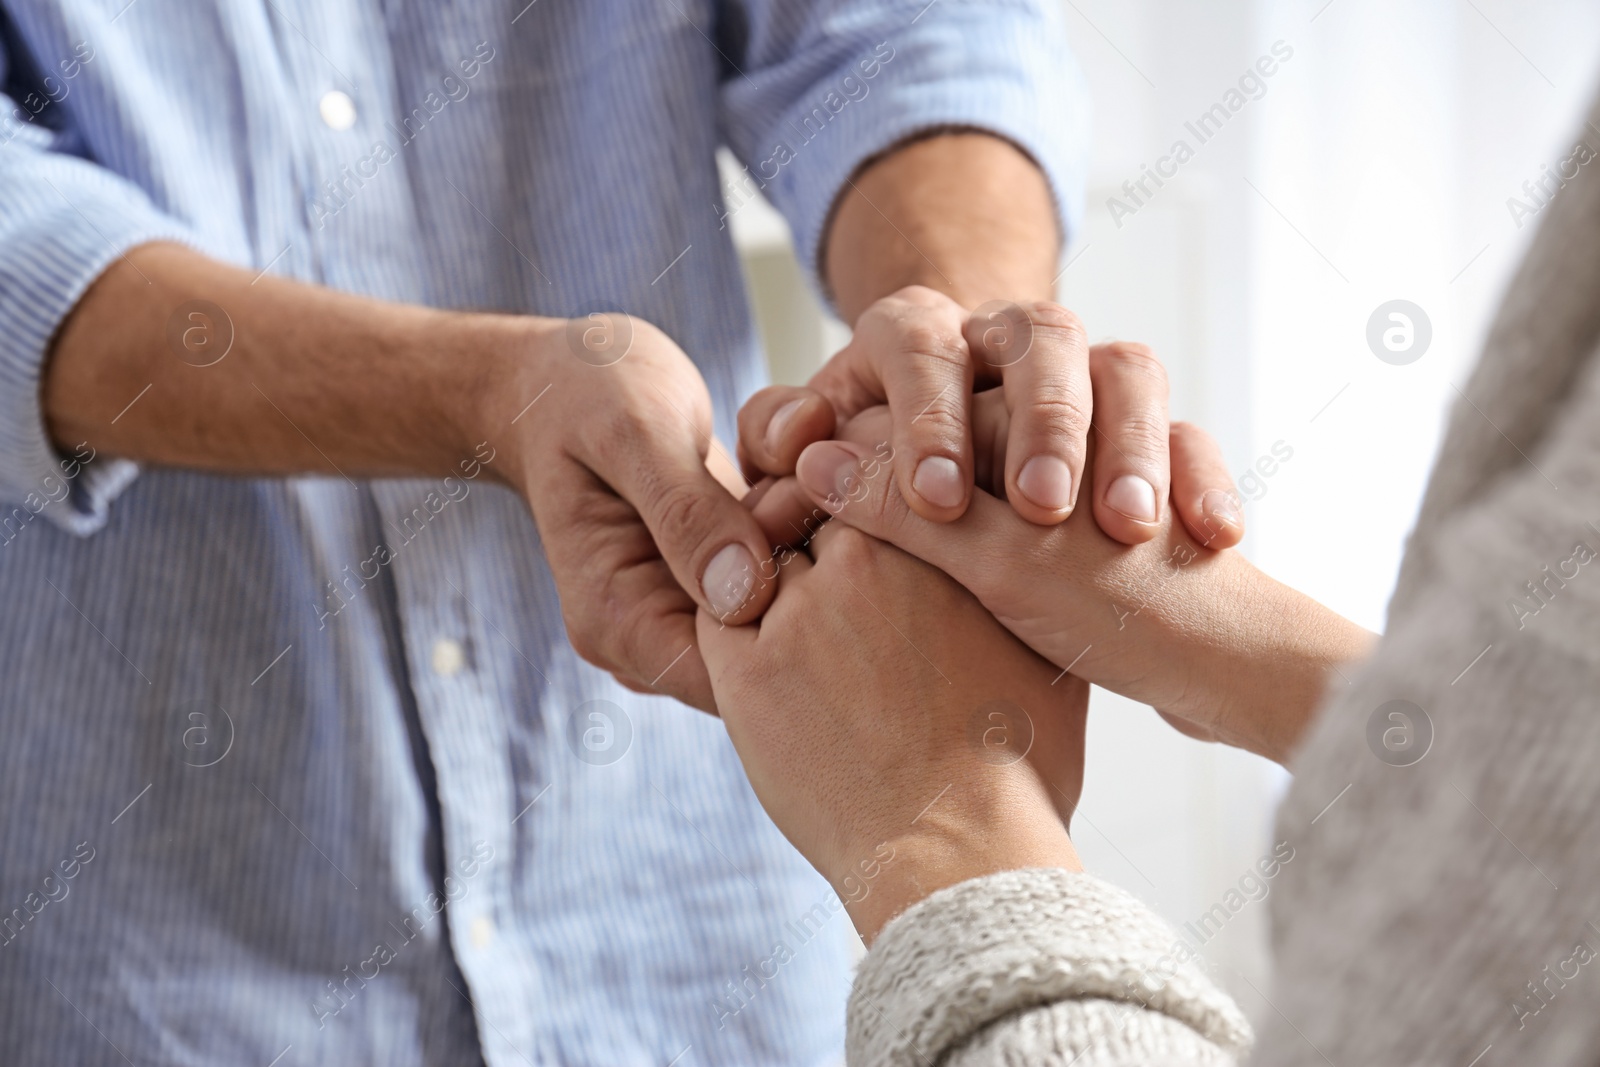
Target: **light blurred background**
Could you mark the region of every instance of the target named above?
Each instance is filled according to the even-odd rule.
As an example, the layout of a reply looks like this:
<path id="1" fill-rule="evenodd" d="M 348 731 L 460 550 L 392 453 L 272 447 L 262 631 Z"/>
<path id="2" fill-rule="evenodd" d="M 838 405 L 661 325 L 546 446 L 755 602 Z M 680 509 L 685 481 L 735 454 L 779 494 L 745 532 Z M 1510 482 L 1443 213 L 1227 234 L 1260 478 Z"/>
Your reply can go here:
<path id="1" fill-rule="evenodd" d="M 1293 453 L 1247 487 L 1248 554 L 1265 571 L 1377 631 L 1455 387 L 1464 385 L 1499 298 L 1540 218 L 1525 186 L 1567 161 L 1579 139 L 1600 152 L 1600 132 L 1582 121 L 1600 70 L 1600 6 L 1575 0 L 1206 0 L 1061 0 L 1073 50 L 1093 96 L 1095 128 L 1086 216 L 1067 253 L 1059 297 L 1081 315 L 1094 339 L 1122 337 L 1151 343 L 1171 371 L 1173 415 L 1209 428 L 1240 478 L 1276 445 Z M 1179 930 L 1199 920 L 1272 849 L 1271 811 L 1287 777 L 1264 760 L 1181 738 L 1146 708 L 1096 690 L 1091 714 L 1087 782 L 1073 833 L 1088 867 L 1153 903 Z M 781 217 L 754 203 L 732 216 L 777 381 L 802 382 L 849 334 L 819 307 L 795 264 Z M 1250 902 L 1200 947 L 1216 976 L 1258 1020 L 1266 1013 L 1265 904 Z M 1432 323 L 1430 347 L 1406 366 L 1380 361 L 1367 343 L 1368 320 L 1382 303 L 1410 300 Z M 1279 43 L 1274 74 L 1205 144 L 1187 129 Z M 1124 191 L 1182 138 L 1196 154 L 1139 206 Z M 1138 211 L 1112 213 L 1111 197 Z"/>

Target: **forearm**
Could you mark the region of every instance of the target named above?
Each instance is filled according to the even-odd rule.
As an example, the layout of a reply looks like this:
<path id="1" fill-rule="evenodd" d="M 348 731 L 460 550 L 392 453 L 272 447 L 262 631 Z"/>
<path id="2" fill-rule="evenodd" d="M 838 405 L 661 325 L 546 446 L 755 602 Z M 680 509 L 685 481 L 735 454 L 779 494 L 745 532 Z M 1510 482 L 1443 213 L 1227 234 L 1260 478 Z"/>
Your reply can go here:
<path id="1" fill-rule="evenodd" d="M 853 323 L 867 305 L 908 285 L 921 285 L 941 292 L 970 309 L 992 299 L 1016 301 L 1053 299 L 1055 267 L 1062 241 L 1046 178 L 1031 159 L 1008 142 L 983 132 L 966 131 L 937 134 L 896 148 L 865 167 L 839 197 L 822 252 L 827 283 L 845 320 Z"/>
<path id="2" fill-rule="evenodd" d="M 1087 576 L 1111 605 L 1102 645 L 1090 649 L 1077 669 L 1091 679 L 1102 670 L 1128 683 L 1109 686 L 1150 702 L 1161 711 L 1197 727 L 1191 731 L 1286 764 L 1317 711 L 1329 683 L 1368 654 L 1374 636 L 1314 600 L 1268 577 L 1238 553 L 1203 553 L 1183 531 L 1175 529 L 1159 560 L 1147 560 L 1135 571 L 1141 578 L 1130 587 L 1126 575 L 1114 569 L 1101 576 Z M 1133 550 L 1142 554 L 1160 542 Z"/>
<path id="3" fill-rule="evenodd" d="M 1212 682 L 1228 694 L 1218 718 L 1220 740 L 1245 748 L 1286 765 L 1322 705 L 1330 686 L 1344 680 L 1371 652 L 1376 636 L 1311 598 L 1251 568 L 1249 579 L 1261 614 L 1250 630 L 1254 641 L 1231 659 L 1220 659 L 1211 665 Z"/>
<path id="4" fill-rule="evenodd" d="M 153 463 L 230 473 L 267 475 L 320 472 L 350 477 L 448 474 L 483 441 L 484 401 L 513 351 L 540 329 L 540 320 L 448 312 L 369 299 L 228 266 L 177 245 L 146 245 L 130 252 L 96 281 L 61 327 L 46 367 L 43 397 L 49 428 L 56 442 L 90 441 L 101 453 Z M 193 309 L 199 299 L 219 309 Z"/>

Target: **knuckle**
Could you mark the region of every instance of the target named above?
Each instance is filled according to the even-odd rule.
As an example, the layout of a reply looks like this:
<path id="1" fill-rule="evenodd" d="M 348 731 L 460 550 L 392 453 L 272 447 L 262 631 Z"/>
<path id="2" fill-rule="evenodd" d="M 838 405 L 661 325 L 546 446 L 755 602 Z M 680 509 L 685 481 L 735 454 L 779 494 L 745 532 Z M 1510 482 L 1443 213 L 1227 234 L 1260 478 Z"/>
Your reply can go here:
<path id="1" fill-rule="evenodd" d="M 921 308 L 949 309 L 955 307 L 954 301 L 944 294 L 929 287 L 918 284 L 905 286 L 891 294 L 888 299 Z"/>
<path id="2" fill-rule="evenodd" d="M 627 457 L 640 454 L 648 449 L 651 436 L 649 419 L 631 395 L 616 399 L 602 417 L 589 424 L 594 432 L 587 434 L 580 430 L 577 440 L 579 450 L 597 457 L 611 471 Z"/>
<path id="3" fill-rule="evenodd" d="M 1165 452 L 1167 444 L 1167 426 L 1165 420 L 1148 411 L 1134 411 L 1119 418 L 1114 428 L 1117 445 L 1123 452 L 1145 456 L 1156 456 Z"/>
<path id="4" fill-rule="evenodd" d="M 829 524 L 839 527 L 832 532 L 827 550 L 827 558 L 834 568 L 852 579 L 872 574 L 880 543 L 870 535 L 841 524 Z"/>
<path id="5" fill-rule="evenodd" d="M 1097 351 L 1102 362 L 1110 364 L 1120 372 L 1144 376 L 1166 387 L 1167 377 L 1165 367 L 1148 346 L 1138 342 L 1116 341 L 1099 347 Z"/>
<path id="6" fill-rule="evenodd" d="M 564 619 L 570 643 L 575 653 L 584 661 L 598 667 L 606 668 L 610 666 L 601 638 L 583 617 L 575 617 L 570 613 L 564 613 Z"/>
<path id="7" fill-rule="evenodd" d="M 585 575 L 575 590 L 576 597 L 562 596 L 562 612 L 570 643 L 577 654 L 586 662 L 607 670 L 625 668 L 626 660 L 622 645 L 618 639 L 621 625 L 637 606 L 624 587 L 621 569 L 607 569 Z"/>
<path id="8" fill-rule="evenodd" d="M 651 676 L 650 667 L 652 653 L 659 654 L 660 650 L 653 647 L 656 642 L 651 641 L 657 631 L 657 619 L 647 602 L 639 602 L 627 611 L 616 629 L 614 658 L 616 665 L 636 675 L 647 678 Z"/>
<path id="9" fill-rule="evenodd" d="M 1063 332 L 1073 338 L 1081 340 L 1086 336 L 1084 328 L 1078 315 L 1061 304 L 1050 301 L 1034 302 L 1026 308 L 1030 322 L 1038 328 Z"/>
<path id="10" fill-rule="evenodd" d="M 1169 434 L 1173 447 L 1187 450 L 1192 454 L 1214 450 L 1216 446 L 1215 440 L 1210 433 L 1192 422 L 1179 420 L 1170 423 Z"/>
<path id="11" fill-rule="evenodd" d="M 925 442 L 956 443 L 962 440 L 966 421 L 965 407 L 961 399 L 950 395 L 952 391 L 947 389 L 945 393 L 930 400 L 908 424 L 908 429 L 911 439 Z"/>
<path id="12" fill-rule="evenodd" d="M 964 368 L 967 361 L 967 347 L 961 335 L 960 323 L 932 321 L 925 317 L 901 321 L 898 331 L 900 348 L 913 359 L 932 361 L 935 371 L 940 364 Z"/>
<path id="13" fill-rule="evenodd" d="M 650 514 L 654 516 L 656 536 L 665 550 L 692 551 L 698 549 L 714 527 L 716 504 L 708 495 L 692 486 L 680 484 L 668 484 L 652 491 L 648 505 Z"/>
<path id="14" fill-rule="evenodd" d="M 1026 410 L 1034 430 L 1047 436 L 1062 438 L 1082 438 L 1087 434 L 1091 420 L 1091 411 L 1081 398 L 1071 393 L 1063 393 L 1052 396 L 1033 397 L 1028 403 Z"/>
<path id="15" fill-rule="evenodd" d="M 895 505 L 901 503 L 900 495 L 893 483 L 893 474 L 885 469 L 876 479 L 869 480 L 866 495 L 860 503 L 874 530 L 883 530 L 887 527 L 892 528 L 897 520 Z"/>

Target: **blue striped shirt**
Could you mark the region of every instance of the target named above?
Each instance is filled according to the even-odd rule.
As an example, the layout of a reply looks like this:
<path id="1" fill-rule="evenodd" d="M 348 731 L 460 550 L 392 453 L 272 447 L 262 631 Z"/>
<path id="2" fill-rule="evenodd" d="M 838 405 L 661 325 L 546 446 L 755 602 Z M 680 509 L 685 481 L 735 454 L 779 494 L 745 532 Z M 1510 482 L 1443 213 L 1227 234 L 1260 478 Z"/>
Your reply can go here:
<path id="1" fill-rule="evenodd" d="M 633 695 L 576 658 L 564 635 L 554 586 L 525 504 L 469 464 L 445 481 L 233 478 L 138 466 L 46 435 L 38 395 L 48 341 L 92 280 L 129 248 L 155 240 L 178 240 L 221 260 L 399 302 L 560 315 L 616 307 L 657 322 L 693 356 L 710 386 L 722 434 L 764 372 L 727 223 L 713 150 L 727 143 L 790 222 L 808 269 L 834 196 L 858 163 L 919 129 L 953 123 L 997 130 L 1040 160 L 1069 219 L 1081 176 L 1084 104 L 1048 1 L 635 0 L 5 0 L 0 5 L 0 750 L 0 1062 L 11 1064 L 821 1064 L 839 1058 L 848 955 L 839 901 L 775 831 L 756 803 L 718 722 L 664 699 Z"/>

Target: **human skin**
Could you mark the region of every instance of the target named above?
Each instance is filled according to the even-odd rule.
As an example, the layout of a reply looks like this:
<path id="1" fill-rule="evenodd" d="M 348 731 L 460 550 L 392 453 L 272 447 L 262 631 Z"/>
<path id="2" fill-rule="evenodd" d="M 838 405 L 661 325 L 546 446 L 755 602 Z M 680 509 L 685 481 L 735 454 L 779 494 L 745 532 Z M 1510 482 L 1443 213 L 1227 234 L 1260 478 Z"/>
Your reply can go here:
<path id="1" fill-rule="evenodd" d="M 722 715 L 759 798 L 785 835 L 837 889 L 868 944 L 890 918 L 939 889 L 998 871 L 1030 867 L 1081 869 L 1065 831 L 1081 783 L 1087 679 L 1154 705 L 1186 734 L 1230 742 L 1284 762 L 1315 711 L 1327 669 L 1365 654 L 1371 635 L 1257 571 L 1236 552 L 1205 553 L 1181 523 L 1172 522 L 1152 543 L 1123 547 L 1082 516 L 1050 528 L 1030 524 L 990 494 L 1003 491 L 1009 417 L 1002 396 L 991 390 L 974 400 L 976 495 L 964 519 L 938 526 L 911 512 L 888 473 L 893 425 L 886 407 L 866 409 L 800 458 L 800 478 L 767 479 L 745 499 L 770 539 L 809 547 L 779 555 L 778 597 L 758 625 L 734 630 L 701 613 L 700 638 Z M 979 708 L 996 699 L 1012 700 L 1029 714 L 1028 760 L 999 766 L 984 759 Z M 941 567 L 937 571 L 881 538 L 896 539 Z M 1019 635 L 1041 655 L 1019 658 Z M 1105 647 L 1100 657 L 1081 650 L 1080 640 Z M 990 600 L 1010 610 L 997 619 Z"/>
<path id="2" fill-rule="evenodd" d="M 700 639 L 721 713 L 757 795 L 776 824 L 840 894 L 858 931 L 869 944 L 887 921 L 911 903 L 945 886 L 1021 865 L 1082 869 L 1066 829 L 1081 788 L 1087 685 L 1050 664 L 1009 635 L 973 597 L 946 575 L 892 546 L 832 522 L 809 543 L 813 558 L 796 553 L 781 568 L 777 598 L 757 625 L 725 628 L 707 611 L 699 615 Z"/>
<path id="3" fill-rule="evenodd" d="M 563 319 L 460 312 L 394 304 L 232 267 L 177 245 L 151 244 L 123 255 L 91 286 L 59 330 L 44 371 L 42 394 L 47 425 L 56 442 L 90 441 L 101 455 L 231 474 L 269 476 L 321 473 L 349 478 L 444 475 L 488 441 L 497 457 L 485 470 L 524 496 L 539 527 L 574 649 L 634 689 L 664 692 L 708 711 L 715 705 L 695 642 L 694 612 L 702 606 L 733 625 L 751 621 L 767 608 L 773 589 L 755 577 L 771 549 L 749 513 L 705 465 L 713 449 L 710 395 L 691 359 L 663 332 L 640 320 L 618 315 L 584 322 L 575 333 Z M 830 282 L 842 306 L 862 310 L 938 271 L 949 301 L 978 301 L 998 293 L 1042 293 L 1058 243 L 1044 179 L 1026 158 L 1002 141 L 974 152 L 970 135 L 924 140 L 886 157 L 856 184 L 878 207 L 843 201 L 829 230 L 829 262 L 849 261 Z M 929 329 L 918 320 L 899 325 L 902 340 L 842 354 L 838 367 L 872 364 L 859 380 L 879 384 L 898 425 L 920 424 L 914 401 L 928 362 L 914 357 Z M 197 298 L 225 309 L 233 345 L 224 359 L 203 368 L 173 352 L 167 326 L 176 308 Z M 941 428 L 943 448 L 969 439 L 966 397 L 951 396 L 925 418 Z M 919 166 L 944 161 L 964 189 L 922 182 L 894 160 L 914 150 Z M 1083 384 L 1038 377 L 1041 404 L 1089 403 L 1057 394 Z M 897 246 L 884 230 L 914 232 L 922 253 Z M 971 352 L 952 342 L 937 359 L 971 361 Z M 196 321 L 201 343 L 224 323 Z M 517 418 L 542 396 L 537 418 Z M 1142 416 L 1165 424 L 1165 408 Z M 626 336 L 626 356 L 609 363 Z"/>
<path id="4" fill-rule="evenodd" d="M 1236 552 L 1207 552 L 1183 524 L 1167 520 L 1156 539 L 1131 547 L 1114 542 L 1082 514 L 1050 528 L 1028 523 L 990 493 L 977 492 L 967 513 L 954 523 L 933 524 L 913 513 L 890 480 L 862 478 L 862 465 L 874 458 L 873 443 L 888 432 L 886 413 L 874 410 L 855 421 L 838 440 L 813 444 L 799 457 L 797 479 L 764 486 L 752 507 L 770 537 L 790 527 L 802 492 L 818 517 L 828 516 L 913 554 L 957 579 L 1013 634 L 1059 668 L 1157 709 L 1177 727 L 1192 736 L 1229 743 L 1286 764 L 1314 715 L 1331 677 L 1369 652 L 1374 636 L 1311 599 L 1269 578 Z M 976 398 L 975 419 L 985 469 L 1003 470 L 1006 412 L 1000 398 L 989 392 Z M 1181 424 L 1173 433 L 1194 432 Z"/>
<path id="5" fill-rule="evenodd" d="M 867 165 L 840 198 L 823 256 L 840 313 L 854 328 L 853 340 L 815 375 L 806 389 L 776 386 L 757 394 L 741 411 L 739 451 L 749 477 L 787 475 L 802 449 L 868 407 L 886 402 L 896 412 L 894 480 L 913 511 L 930 520 L 947 521 L 961 516 L 970 502 L 974 459 L 970 417 L 973 385 L 1001 384 L 1010 418 L 1005 496 L 1017 513 L 1035 524 L 1055 524 L 1073 514 L 1084 479 L 1091 432 L 1100 444 L 1093 466 L 1095 520 L 1110 537 L 1137 544 L 1157 536 L 1169 496 L 1190 529 L 1209 529 L 1211 548 L 1232 547 L 1243 535 L 1243 520 L 1226 469 L 1205 463 L 1186 437 L 1169 440 L 1165 370 L 1142 345 L 1090 345 L 1076 315 L 1053 301 L 1059 244 L 1049 188 L 1029 158 L 1008 143 L 985 134 L 956 132 L 913 143 Z M 921 485 L 929 458 L 960 476 Z M 1170 493 L 1169 468 L 1191 475 L 1190 491 Z"/>

